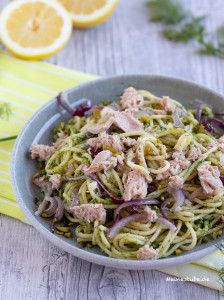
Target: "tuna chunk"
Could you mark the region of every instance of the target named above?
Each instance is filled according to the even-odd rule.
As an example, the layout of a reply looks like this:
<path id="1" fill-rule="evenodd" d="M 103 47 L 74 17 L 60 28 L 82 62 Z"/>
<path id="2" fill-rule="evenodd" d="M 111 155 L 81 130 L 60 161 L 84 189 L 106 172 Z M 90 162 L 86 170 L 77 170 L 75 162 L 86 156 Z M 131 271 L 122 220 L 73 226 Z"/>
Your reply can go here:
<path id="1" fill-rule="evenodd" d="M 57 190 L 61 187 L 62 181 L 61 176 L 58 174 L 53 174 L 55 175 L 51 175 L 49 180 L 52 184 L 52 188 L 53 190 Z"/>
<path id="2" fill-rule="evenodd" d="M 218 148 L 220 151 L 224 153 L 224 135 L 218 139 Z"/>
<path id="3" fill-rule="evenodd" d="M 173 176 L 171 176 L 169 180 L 168 186 L 171 188 L 176 189 L 181 189 L 183 186 L 183 178 L 177 175 Z"/>
<path id="4" fill-rule="evenodd" d="M 135 144 L 136 146 L 137 141 L 134 139 L 127 137 L 129 138 L 123 138 L 122 141 L 123 145 L 127 147 L 128 148 L 130 148 L 134 146 Z"/>
<path id="5" fill-rule="evenodd" d="M 144 210 L 144 211 L 146 214 L 146 216 L 149 222 L 155 222 L 157 218 L 157 216 L 156 211 L 152 210 L 150 207 L 146 206 Z"/>
<path id="6" fill-rule="evenodd" d="M 188 156 L 187 158 L 194 161 L 202 157 L 203 153 L 207 152 L 207 149 L 200 144 L 195 142 L 195 144 L 191 150 L 189 151 Z"/>
<path id="7" fill-rule="evenodd" d="M 140 198 L 144 198 L 146 196 L 147 192 L 147 189 L 148 185 L 145 176 L 144 176 L 137 170 L 135 170 L 124 174 L 122 180 L 124 184 L 125 191 L 124 192 L 123 197 L 125 201 L 129 201 L 132 199 Z"/>
<path id="8" fill-rule="evenodd" d="M 159 253 L 159 250 L 157 249 L 152 248 L 154 247 L 148 247 L 150 246 L 146 245 L 142 247 L 138 250 L 137 255 L 137 259 L 140 260 L 155 260 L 157 257 Z"/>
<path id="9" fill-rule="evenodd" d="M 166 96 L 165 96 L 161 98 L 154 97 L 153 100 L 155 101 L 162 106 L 164 107 L 162 108 L 164 108 L 166 112 L 172 112 L 174 111 L 176 106 L 172 103 L 170 102 L 170 98 Z"/>
<path id="10" fill-rule="evenodd" d="M 123 112 L 117 112 L 113 113 L 115 119 L 114 124 L 116 126 L 125 132 L 129 132 L 142 131 L 143 129 L 143 124 L 137 119 L 131 115 L 127 113 Z"/>
<path id="11" fill-rule="evenodd" d="M 125 156 L 123 152 L 121 155 L 117 155 L 116 157 L 117 161 L 117 168 L 119 171 L 123 171 L 126 165 L 125 164 Z"/>
<path id="12" fill-rule="evenodd" d="M 57 140 L 53 145 L 56 151 L 59 147 L 61 147 L 64 141 L 68 136 L 67 134 L 66 134 L 62 131 L 58 133 L 58 138 Z"/>
<path id="13" fill-rule="evenodd" d="M 178 174 L 183 170 L 189 167 L 190 163 L 190 161 L 186 159 L 180 159 L 176 158 L 173 160 L 169 161 L 170 165 L 169 169 L 163 173 L 159 174 L 156 176 L 156 180 L 164 180 L 170 177 L 170 176 L 174 176 Z"/>
<path id="14" fill-rule="evenodd" d="M 197 168 L 200 181 L 203 188 L 203 191 L 207 194 L 217 194 L 218 192 L 219 191 L 223 189 L 223 185 L 222 182 L 219 177 L 220 177 L 220 173 L 217 166 L 205 165 L 199 165 L 199 167 Z"/>
<path id="15" fill-rule="evenodd" d="M 93 160 L 90 167 L 83 172 L 86 174 L 88 174 L 93 172 L 97 172 L 103 170 L 107 170 L 113 168 L 117 165 L 117 158 L 114 156 L 113 156 L 112 152 L 108 150 L 104 150 L 97 154 L 96 156 Z"/>
<path id="16" fill-rule="evenodd" d="M 83 127 L 83 131 L 88 132 L 94 134 L 98 134 L 98 133 L 107 131 L 111 126 L 114 122 L 114 117 L 110 117 L 105 123 L 101 124 L 91 125 L 87 125 Z"/>
<path id="17" fill-rule="evenodd" d="M 32 150 L 31 153 L 31 158 L 33 159 L 38 158 L 39 161 L 46 161 L 51 157 L 49 156 L 55 152 L 55 148 L 52 146 L 45 145 L 41 144 L 35 144 L 31 146 Z"/>
<path id="18" fill-rule="evenodd" d="M 100 137 L 93 138 L 88 140 L 88 144 L 92 147 L 100 148 L 104 148 L 105 145 L 107 145 L 111 147 L 117 151 L 118 152 L 122 152 L 125 150 L 125 146 L 127 145 L 131 145 L 128 147 L 132 147 L 133 143 L 133 141 L 136 142 L 135 140 L 130 138 L 126 138 L 122 140 L 119 139 L 121 138 L 117 135 L 109 135 L 104 132 L 103 132 L 98 136 Z"/>
<path id="19" fill-rule="evenodd" d="M 39 161 L 49 161 L 47 160 L 51 157 L 49 156 L 54 153 L 62 144 L 64 140 L 67 136 L 64 132 L 61 132 L 57 134 L 59 136 L 56 142 L 51 146 L 40 144 L 35 144 L 31 146 L 32 150 L 31 151 L 31 159 L 38 158 Z"/>
<path id="20" fill-rule="evenodd" d="M 121 105 L 122 109 L 130 108 L 135 107 L 142 107 L 144 102 L 144 98 L 140 95 L 137 92 L 133 87 L 128 87 L 130 88 L 125 89 L 125 91 L 122 97 L 121 98 Z"/>
<path id="21" fill-rule="evenodd" d="M 86 221 L 90 223 L 90 222 L 99 221 L 100 224 L 104 224 L 106 220 L 106 211 L 103 206 L 102 204 L 83 204 L 79 206 L 75 206 L 71 207 L 71 210 L 73 214 L 77 217 Z"/>
<path id="22" fill-rule="evenodd" d="M 149 107 L 146 107 L 142 108 L 142 110 L 148 112 L 152 114 L 150 115 L 167 115 L 167 111 L 166 110 L 154 109 L 153 109 Z"/>
<path id="23" fill-rule="evenodd" d="M 108 115 L 110 115 L 109 119 L 104 123 L 102 124 L 92 125 L 88 125 L 84 127 L 85 132 L 89 132 L 95 134 L 106 131 L 110 128 L 112 124 L 123 130 L 124 132 L 128 132 L 139 131 L 143 130 L 143 126 L 141 122 L 140 122 L 130 114 L 125 112 L 112 112 Z"/>

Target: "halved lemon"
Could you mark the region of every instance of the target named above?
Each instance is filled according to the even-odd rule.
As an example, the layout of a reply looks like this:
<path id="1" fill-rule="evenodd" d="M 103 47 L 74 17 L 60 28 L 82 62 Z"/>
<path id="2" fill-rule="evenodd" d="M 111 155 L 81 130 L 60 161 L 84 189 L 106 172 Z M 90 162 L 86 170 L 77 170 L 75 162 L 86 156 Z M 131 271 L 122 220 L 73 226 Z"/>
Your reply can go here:
<path id="1" fill-rule="evenodd" d="M 108 19 L 114 10 L 119 0 L 57 0 L 69 11 L 73 21 L 73 24 L 78 27 L 85 28 L 86 28 L 98 25 Z"/>
<path id="2" fill-rule="evenodd" d="M 11 51 L 18 56 L 26 59 L 45 58 L 57 53 L 67 42 L 72 32 L 72 22 L 68 13 L 61 4 L 53 0 L 16 0 L 7 5 L 3 10 L 0 17 L 0 33 L 3 44 Z"/>

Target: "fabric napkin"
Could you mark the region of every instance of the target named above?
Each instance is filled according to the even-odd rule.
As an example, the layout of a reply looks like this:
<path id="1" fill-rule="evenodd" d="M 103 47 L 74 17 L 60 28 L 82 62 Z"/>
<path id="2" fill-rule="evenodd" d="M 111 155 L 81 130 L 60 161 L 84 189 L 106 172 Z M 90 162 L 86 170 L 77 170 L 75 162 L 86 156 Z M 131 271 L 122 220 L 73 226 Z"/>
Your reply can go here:
<path id="1" fill-rule="evenodd" d="M 38 61 L 24 61 L 16 58 L 6 52 L 0 51 L 0 102 L 10 103 L 13 114 L 10 115 L 8 120 L 0 118 L 0 138 L 11 136 L 18 135 L 23 126 L 32 114 L 44 104 L 55 96 L 61 91 L 66 90 L 74 86 L 97 78 L 97 76 L 70 70 Z M 222 286 L 219 280 L 219 271 L 224 265 L 224 255 L 219 251 L 192 263 L 166 269 L 159 271 L 175 276 L 174 280 L 188 280 L 217 290 L 222 291 Z M 7 215 L 29 224 L 18 205 L 13 193 L 10 180 L 10 160 L 14 142 L 11 140 L 0 143 L 0 212 Z M 172 281 L 172 277 L 167 276 L 167 281 Z"/>

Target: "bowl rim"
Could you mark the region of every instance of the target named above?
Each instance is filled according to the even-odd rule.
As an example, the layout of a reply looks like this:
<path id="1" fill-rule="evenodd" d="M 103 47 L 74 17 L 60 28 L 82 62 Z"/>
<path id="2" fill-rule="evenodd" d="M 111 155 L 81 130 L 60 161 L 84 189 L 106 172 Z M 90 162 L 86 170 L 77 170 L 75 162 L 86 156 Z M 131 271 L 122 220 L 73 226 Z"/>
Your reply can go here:
<path id="1" fill-rule="evenodd" d="M 158 260 L 149 260 L 147 261 L 113 258 L 92 252 L 93 253 L 86 251 L 86 250 L 70 244 L 60 238 L 60 236 L 53 234 L 45 226 L 40 223 L 33 213 L 28 208 L 21 194 L 20 188 L 17 181 L 16 170 L 14 167 L 18 152 L 18 147 L 22 140 L 25 134 L 29 131 L 29 127 L 33 120 L 43 112 L 49 106 L 56 101 L 56 96 L 42 106 L 31 116 L 22 129 L 19 134 L 14 145 L 10 165 L 10 173 L 12 188 L 16 199 L 22 211 L 29 221 L 44 237 L 57 246 L 67 252 L 75 256 L 90 262 L 109 267 L 134 270 L 141 270 L 162 269 L 192 262 L 197 260 L 218 250 L 214 244 L 203 249 L 199 249 L 181 256 L 162 258 Z M 178 78 L 173 76 L 169 76 L 148 74 L 132 74 L 128 75 L 110 76 L 89 81 L 78 85 L 66 90 L 68 94 L 72 92 L 83 88 L 90 87 L 96 83 L 102 83 L 109 80 L 119 80 L 130 79 L 134 77 L 154 79 L 157 80 L 161 79 L 175 81 L 180 84 L 187 84 L 202 89 L 206 92 L 211 93 L 216 96 L 222 98 L 224 102 L 224 96 L 217 92 L 200 84 L 194 82 L 190 80 L 186 80 L 183 78 Z"/>

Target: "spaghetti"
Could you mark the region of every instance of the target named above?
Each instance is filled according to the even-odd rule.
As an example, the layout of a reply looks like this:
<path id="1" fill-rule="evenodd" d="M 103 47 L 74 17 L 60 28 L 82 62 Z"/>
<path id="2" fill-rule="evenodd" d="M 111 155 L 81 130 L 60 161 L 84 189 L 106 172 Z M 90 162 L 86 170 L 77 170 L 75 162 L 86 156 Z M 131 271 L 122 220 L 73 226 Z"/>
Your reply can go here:
<path id="1" fill-rule="evenodd" d="M 224 150 L 221 134 L 213 122 L 206 122 L 206 118 L 214 120 L 212 110 L 205 105 L 200 105 L 200 109 L 186 109 L 178 102 L 167 97 L 158 98 L 149 92 L 128 87 L 118 103 L 105 102 L 83 111 L 79 108 L 77 116 L 76 110 L 70 111 L 75 116 L 66 124 L 62 123 L 54 129 L 55 142 L 52 146 L 32 145 L 32 158 L 38 158 L 41 171 L 34 176 L 33 182 L 41 188 L 44 200 L 40 201 L 36 215 L 51 218 L 51 228 L 56 227 L 56 233 L 71 237 L 71 228 L 75 225 L 75 235 L 80 245 L 97 246 L 110 257 L 130 259 L 156 259 L 189 250 L 210 239 L 222 234 L 224 207 L 223 200 Z M 59 95 L 59 102 L 65 103 L 64 95 Z M 59 221 L 61 226 L 56 226 Z"/>

